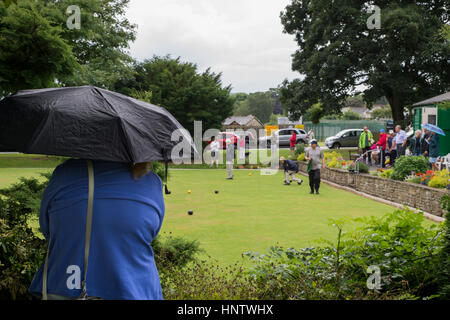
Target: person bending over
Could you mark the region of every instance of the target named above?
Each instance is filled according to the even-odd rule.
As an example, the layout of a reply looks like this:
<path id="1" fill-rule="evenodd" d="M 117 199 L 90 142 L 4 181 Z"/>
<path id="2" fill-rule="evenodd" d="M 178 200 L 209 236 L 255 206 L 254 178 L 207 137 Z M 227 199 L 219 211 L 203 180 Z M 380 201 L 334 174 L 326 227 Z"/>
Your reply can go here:
<path id="1" fill-rule="evenodd" d="M 283 157 L 280 157 L 280 162 L 284 170 L 285 174 L 285 179 L 284 184 L 286 185 L 290 185 L 291 181 L 296 181 L 300 186 L 303 182 L 303 180 L 297 178 L 296 175 L 299 171 L 298 166 L 295 162 L 291 160 L 287 160 Z"/>

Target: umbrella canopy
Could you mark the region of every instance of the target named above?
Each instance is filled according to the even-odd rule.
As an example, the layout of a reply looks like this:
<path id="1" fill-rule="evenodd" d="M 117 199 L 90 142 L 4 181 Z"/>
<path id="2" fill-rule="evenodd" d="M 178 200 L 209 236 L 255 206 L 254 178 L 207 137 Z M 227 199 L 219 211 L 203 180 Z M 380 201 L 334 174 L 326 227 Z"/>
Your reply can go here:
<path id="1" fill-rule="evenodd" d="M 435 125 L 429 124 L 424 124 L 422 125 L 423 129 L 426 129 L 432 132 L 434 132 L 441 135 L 446 136 L 445 132 L 442 129 Z"/>
<path id="2" fill-rule="evenodd" d="M 171 159 L 171 151 L 178 142 L 171 141 L 172 133 L 177 130 L 182 133 L 183 141 L 191 146 L 191 150 L 196 150 L 190 135 L 176 119 L 164 108 L 147 103 L 110 91 L 91 86 L 84 86 L 20 91 L 0 101 L 0 151 L 16 151 L 26 153 L 65 156 L 86 159 L 133 163 L 167 160 Z"/>

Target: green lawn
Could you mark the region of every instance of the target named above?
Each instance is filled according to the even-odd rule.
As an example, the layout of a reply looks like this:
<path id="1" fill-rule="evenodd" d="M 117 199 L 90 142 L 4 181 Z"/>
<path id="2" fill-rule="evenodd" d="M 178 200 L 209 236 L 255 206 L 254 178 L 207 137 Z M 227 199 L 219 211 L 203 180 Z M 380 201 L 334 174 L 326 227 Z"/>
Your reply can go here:
<path id="1" fill-rule="evenodd" d="M 261 176 L 258 171 L 235 170 L 235 180 L 229 182 L 224 179 L 226 175 L 223 170 L 172 170 L 169 187 L 173 194 L 166 196 L 166 214 L 162 232 L 178 235 L 191 239 L 197 239 L 208 254 L 222 262 L 230 263 L 239 260 L 241 253 L 253 250 L 263 252 L 271 246 L 276 244 L 298 248 L 317 244 L 314 240 L 322 239 L 334 240 L 337 235 L 336 230 L 328 224 L 330 220 L 345 217 L 380 216 L 395 209 L 391 207 L 323 184 L 320 195 L 309 195 L 309 188 L 306 184 L 301 186 L 296 185 L 284 186 L 282 173 L 272 176 Z M 193 217 L 186 214 L 190 210 L 194 211 Z M 219 194 L 215 194 L 214 190 L 219 190 Z M 193 194 L 187 194 L 188 189 Z"/>
<path id="2" fill-rule="evenodd" d="M 173 236 L 182 236 L 189 239 L 197 239 L 206 253 L 221 263 L 232 263 L 239 260 L 243 252 L 254 250 L 263 252 L 273 245 L 291 246 L 298 248 L 317 244 L 315 240 L 322 239 L 334 240 L 337 235 L 336 230 L 328 224 L 330 220 L 345 217 L 379 216 L 395 209 L 389 206 L 322 184 L 321 195 L 309 195 L 309 188 L 305 178 L 305 184 L 301 186 L 296 185 L 284 186 L 282 172 L 274 176 L 262 176 L 258 170 L 235 170 L 235 180 L 229 181 L 225 180 L 226 170 L 180 170 L 171 170 L 169 184 L 172 194 L 166 196 L 166 215 L 161 232 L 165 234 L 172 233 Z M 41 172 L 45 172 L 50 169 L 22 168 L 0 168 L 0 188 L 9 185 L 22 176 L 37 176 Z M 194 211 L 193 217 L 186 214 L 190 210 Z M 220 194 L 214 194 L 217 189 Z M 191 195 L 186 192 L 192 190 Z"/>

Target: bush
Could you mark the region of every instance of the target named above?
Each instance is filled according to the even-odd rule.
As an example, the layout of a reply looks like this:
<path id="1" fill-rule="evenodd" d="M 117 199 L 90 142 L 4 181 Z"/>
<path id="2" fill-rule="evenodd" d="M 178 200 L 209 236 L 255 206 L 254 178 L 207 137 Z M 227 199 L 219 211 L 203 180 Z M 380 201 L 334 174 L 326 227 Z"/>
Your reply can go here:
<path id="1" fill-rule="evenodd" d="M 355 163 L 353 163 L 348 166 L 348 170 L 351 172 L 354 172 L 357 168 L 359 169 L 359 173 L 369 173 L 369 166 L 365 163 L 360 161 L 357 166 Z"/>
<path id="2" fill-rule="evenodd" d="M 425 157 L 421 156 L 402 156 L 396 160 L 393 172 L 391 178 L 397 180 L 403 181 L 406 177 L 412 174 L 419 173 L 425 173 L 429 168 L 429 162 Z"/>
<path id="3" fill-rule="evenodd" d="M 295 157 L 297 157 L 302 154 L 305 153 L 305 145 L 301 143 L 299 144 L 297 144 L 294 152 Z"/>
<path id="4" fill-rule="evenodd" d="M 266 254 L 247 253 L 246 255 L 255 265 L 249 273 L 261 288 L 265 288 L 271 298 L 282 299 L 383 299 L 436 296 L 438 288 L 437 272 L 440 270 L 437 263 L 442 245 L 442 230 L 437 226 L 424 227 L 423 216 L 406 209 L 390 213 L 380 218 L 358 219 L 363 221 L 364 225 L 347 235 L 343 231 L 343 224 L 337 221 L 334 225 L 338 230 L 338 243 L 325 242 L 325 246 L 297 250 L 290 248 L 286 250 L 280 247 L 274 247 Z M 368 266 L 376 266 L 380 268 L 381 276 L 381 289 L 372 291 L 367 288 Z"/>
<path id="5" fill-rule="evenodd" d="M 50 174 L 43 174 L 47 179 L 42 182 L 34 178 L 29 179 L 21 178 L 19 183 L 17 183 L 8 188 L 0 190 L 0 238 L 0 299 L 32 299 L 32 297 L 28 292 L 28 288 L 31 283 L 33 278 L 44 258 L 46 251 L 46 242 L 37 236 L 28 224 L 30 219 L 37 218 L 39 212 L 41 196 L 48 182 Z"/>
<path id="6" fill-rule="evenodd" d="M 152 241 L 152 246 L 154 253 L 157 266 L 161 273 L 166 270 L 185 267 L 187 264 L 196 260 L 196 255 L 202 252 L 198 241 L 194 240 L 190 241 L 180 237 L 173 237 L 170 235 L 166 237 L 159 235 Z"/>
<path id="7" fill-rule="evenodd" d="M 383 171 L 382 171 L 379 176 L 385 178 L 390 178 L 393 172 L 393 169 L 388 169 Z"/>
<path id="8" fill-rule="evenodd" d="M 440 268 L 439 276 L 440 290 L 440 295 L 442 299 L 450 300 L 450 195 L 446 194 L 441 200 L 441 203 L 446 214 L 446 220 L 444 224 L 444 228 L 445 232 L 444 237 L 444 244 L 443 248 L 441 252 L 439 264 Z"/>
<path id="9" fill-rule="evenodd" d="M 450 175 L 448 170 L 444 170 L 440 171 L 436 171 L 434 175 L 430 180 L 428 184 L 428 186 L 436 188 L 446 188 L 449 184 L 450 179 Z"/>

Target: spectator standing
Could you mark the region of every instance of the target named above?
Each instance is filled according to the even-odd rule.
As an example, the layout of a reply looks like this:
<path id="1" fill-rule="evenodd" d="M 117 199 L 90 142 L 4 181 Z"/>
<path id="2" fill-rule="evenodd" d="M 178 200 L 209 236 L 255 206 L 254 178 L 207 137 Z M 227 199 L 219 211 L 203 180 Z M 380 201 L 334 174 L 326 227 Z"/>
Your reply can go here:
<path id="1" fill-rule="evenodd" d="M 295 150 L 297 138 L 296 132 L 295 131 L 291 131 L 290 146 L 290 157 L 292 157 L 293 153 Z"/>
<path id="2" fill-rule="evenodd" d="M 397 155 L 396 149 L 394 146 L 394 144 L 395 134 L 393 130 L 390 130 L 388 140 L 387 147 L 388 153 L 389 151 L 390 164 L 392 167 L 394 166 Z"/>
<path id="3" fill-rule="evenodd" d="M 364 130 L 360 136 L 359 143 L 359 147 L 365 155 L 364 156 L 364 160 L 367 164 L 367 159 L 368 157 L 368 162 L 371 167 L 372 164 L 372 160 L 371 153 L 372 152 L 367 152 L 371 150 L 371 147 L 374 142 L 373 138 L 373 134 L 368 129 L 365 125 Z"/>
<path id="4" fill-rule="evenodd" d="M 422 151 L 423 148 L 422 147 L 423 142 L 424 142 L 422 138 L 422 132 L 421 130 L 417 130 L 415 133 L 415 136 L 410 147 L 410 149 L 412 153 L 413 156 L 419 156 L 423 154 Z"/>
<path id="5" fill-rule="evenodd" d="M 440 155 L 439 140 L 438 134 L 434 132 L 430 132 L 430 137 L 428 138 L 429 144 L 429 160 L 432 166 L 433 170 L 437 170 L 439 169 L 437 165 L 437 160 Z"/>
<path id="6" fill-rule="evenodd" d="M 422 155 L 426 157 L 427 159 L 429 156 L 429 140 L 431 133 L 429 130 L 425 129 L 424 130 L 424 135 L 422 141 L 422 149 L 421 151 Z"/>
<path id="7" fill-rule="evenodd" d="M 234 144 L 231 139 L 227 139 L 226 142 L 226 165 L 228 176 L 226 179 L 229 180 L 233 180 L 233 171 L 235 156 L 235 151 Z"/>
<path id="8" fill-rule="evenodd" d="M 402 130 L 400 125 L 397 125 L 395 129 L 396 130 L 396 134 L 394 140 L 394 148 L 396 149 L 397 153 L 397 157 L 400 157 L 405 155 L 407 139 L 406 132 L 403 130 Z"/>
<path id="9" fill-rule="evenodd" d="M 214 135 L 212 138 L 212 141 L 210 145 L 211 153 L 211 166 L 212 168 L 215 162 L 217 167 L 219 166 L 219 155 L 220 143 L 216 140 L 215 139 Z"/>
<path id="10" fill-rule="evenodd" d="M 388 135 L 386 134 L 384 129 L 381 129 L 380 132 L 380 137 L 378 142 L 377 143 L 378 148 L 379 146 L 380 151 L 379 156 L 380 164 L 382 168 L 385 168 L 385 156 L 387 144 Z"/>
<path id="11" fill-rule="evenodd" d="M 319 194 L 320 183 L 321 181 L 320 172 L 321 168 L 325 168 L 325 160 L 324 155 L 321 149 L 317 145 L 317 141 L 312 139 L 311 144 L 311 148 L 308 148 L 305 153 L 305 159 L 311 163 L 310 168 L 308 172 L 309 176 L 310 194 L 314 194 L 314 189 L 316 192 L 316 194 Z"/>
<path id="12" fill-rule="evenodd" d="M 308 137 L 308 141 L 316 140 L 315 139 L 315 135 L 312 129 L 308 132 L 307 139 Z"/>

